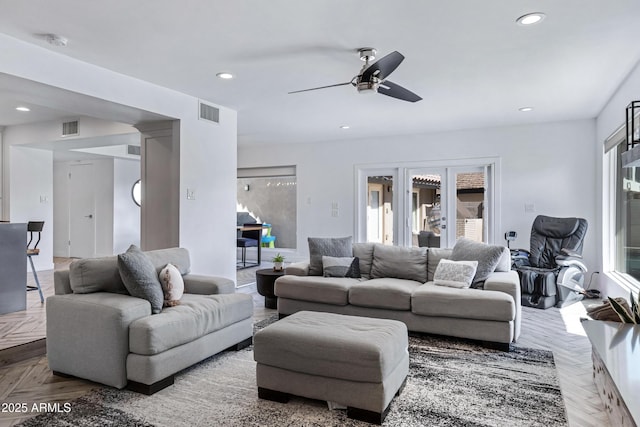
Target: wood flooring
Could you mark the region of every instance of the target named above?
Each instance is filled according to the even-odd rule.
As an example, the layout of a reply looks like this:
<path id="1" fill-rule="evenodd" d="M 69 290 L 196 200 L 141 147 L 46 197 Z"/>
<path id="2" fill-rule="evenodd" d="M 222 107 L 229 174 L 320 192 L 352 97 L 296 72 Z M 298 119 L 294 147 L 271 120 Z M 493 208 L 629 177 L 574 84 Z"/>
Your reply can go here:
<path id="1" fill-rule="evenodd" d="M 604 407 L 593 382 L 591 355 L 591 347 L 578 320 L 585 315 L 584 304 L 577 303 L 562 309 L 539 310 L 523 306 L 522 333 L 517 346 L 551 350 L 554 356 L 570 427 L 604 427 L 611 426 L 604 411 Z M 76 379 L 53 376 L 47 365 L 46 357 L 42 355 L 45 332 L 45 311 L 36 292 L 28 292 L 27 310 L 23 312 L 0 315 L 0 404 L 14 403 L 26 403 L 30 410 L 33 403 L 63 403 L 81 396 L 97 385 L 90 382 Z M 256 321 L 269 317 L 277 311 L 264 308 L 264 298 L 257 293 L 254 281 L 256 268 L 237 271 L 238 292 L 251 294 L 254 299 L 254 317 Z M 0 426 L 12 426 L 37 413 L 0 412 Z M 38 273 L 45 297 L 53 294 L 53 271 L 44 271 Z M 66 267 L 68 260 L 56 259 L 56 268 Z M 27 357 L 37 355 L 17 362 L 23 355 Z M 16 350 L 15 345 L 28 344 Z M 28 281 L 34 281 L 30 272 Z"/>

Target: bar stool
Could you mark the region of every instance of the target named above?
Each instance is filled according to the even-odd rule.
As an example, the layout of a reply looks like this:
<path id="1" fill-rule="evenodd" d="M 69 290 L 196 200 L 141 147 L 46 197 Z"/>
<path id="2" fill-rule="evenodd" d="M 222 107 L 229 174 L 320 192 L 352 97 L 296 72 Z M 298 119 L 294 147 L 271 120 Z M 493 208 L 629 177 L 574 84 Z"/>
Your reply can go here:
<path id="1" fill-rule="evenodd" d="M 41 237 L 41 232 L 44 225 L 44 221 L 30 221 L 27 225 L 27 230 L 30 234 L 30 239 L 27 245 L 27 256 L 29 260 L 31 267 L 32 272 L 37 286 L 31 286 L 27 285 L 27 291 L 38 290 L 41 302 L 44 303 L 43 293 L 42 292 L 41 287 L 34 264 L 32 258 L 34 256 L 39 256 L 39 250 L 37 247 L 40 241 Z M 33 247 L 31 249 L 31 244 L 34 237 L 34 233 L 37 233 L 38 238 Z"/>

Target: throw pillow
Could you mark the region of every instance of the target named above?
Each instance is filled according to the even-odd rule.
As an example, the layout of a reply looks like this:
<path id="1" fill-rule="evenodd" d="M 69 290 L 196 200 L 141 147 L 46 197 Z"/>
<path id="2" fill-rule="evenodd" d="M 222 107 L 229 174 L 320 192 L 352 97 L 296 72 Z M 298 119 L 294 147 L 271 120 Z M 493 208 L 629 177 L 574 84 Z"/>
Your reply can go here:
<path id="1" fill-rule="evenodd" d="M 334 238 L 308 238 L 309 252 L 310 256 L 309 273 L 310 276 L 321 276 L 323 272 L 322 256 L 343 257 L 352 257 L 352 237 Z"/>
<path id="2" fill-rule="evenodd" d="M 123 282 L 130 295 L 147 300 L 151 304 L 152 314 L 156 314 L 161 312 L 164 298 L 162 288 L 157 275 L 155 267 L 149 258 L 137 246 L 133 245 L 124 253 L 118 255 L 118 269 Z"/>
<path id="3" fill-rule="evenodd" d="M 160 272 L 159 277 L 163 292 L 164 298 L 164 307 L 176 306 L 180 304 L 180 299 L 184 292 L 184 282 L 181 274 L 177 267 L 170 263 L 169 263 Z"/>
<path id="4" fill-rule="evenodd" d="M 504 250 L 504 246 L 490 245 L 474 241 L 464 237 L 457 240 L 456 244 L 454 245 L 450 259 L 456 261 L 478 261 L 477 269 L 472 283 L 477 284 L 485 281 L 492 272 L 494 272 L 502 256 Z"/>
<path id="5" fill-rule="evenodd" d="M 477 269 L 478 263 L 477 261 L 453 261 L 446 259 L 441 259 L 434 274 L 434 284 L 436 285 L 460 288 L 468 288 L 471 284 Z"/>
<path id="6" fill-rule="evenodd" d="M 358 257 L 338 257 L 322 256 L 323 268 L 323 277 L 336 277 L 359 278 L 361 277 L 359 265 L 360 262 Z"/>

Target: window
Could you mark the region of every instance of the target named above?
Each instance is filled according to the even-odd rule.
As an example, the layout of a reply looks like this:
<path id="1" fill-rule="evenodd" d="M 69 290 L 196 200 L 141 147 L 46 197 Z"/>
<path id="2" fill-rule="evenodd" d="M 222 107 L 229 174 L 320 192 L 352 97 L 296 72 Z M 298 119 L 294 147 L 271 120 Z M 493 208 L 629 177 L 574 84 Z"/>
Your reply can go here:
<path id="1" fill-rule="evenodd" d="M 605 179 L 608 183 L 610 206 L 608 214 L 608 228 L 610 237 L 608 264 L 608 269 L 616 274 L 631 288 L 640 289 L 640 168 L 636 167 L 627 168 L 622 167 L 621 154 L 627 150 L 627 145 L 623 135 L 618 133 L 608 139 L 614 142 L 605 144 L 605 149 L 609 149 L 606 155 Z"/>
<path id="2" fill-rule="evenodd" d="M 286 166 L 282 167 L 258 168 L 248 168 L 238 169 L 237 192 L 237 210 L 238 224 L 255 222 L 272 225 L 263 232 L 263 247 L 269 247 L 295 249 L 297 245 L 297 183 L 295 166 Z"/>

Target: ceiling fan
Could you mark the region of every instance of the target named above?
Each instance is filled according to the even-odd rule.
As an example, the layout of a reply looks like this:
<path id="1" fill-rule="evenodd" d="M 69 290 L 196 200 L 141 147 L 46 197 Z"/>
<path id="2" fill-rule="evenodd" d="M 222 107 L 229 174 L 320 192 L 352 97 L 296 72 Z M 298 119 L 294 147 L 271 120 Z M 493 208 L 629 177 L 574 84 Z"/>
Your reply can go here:
<path id="1" fill-rule="evenodd" d="M 351 84 L 361 93 L 372 93 L 376 92 L 391 97 L 410 102 L 416 102 L 421 100 L 422 98 L 416 94 L 386 79 L 400 64 L 404 60 L 404 56 L 396 51 L 387 55 L 370 65 L 369 62 L 375 59 L 376 51 L 374 48 L 360 48 L 358 50 L 361 60 L 365 62 L 358 75 L 348 82 L 289 92 L 291 94 L 347 85 Z"/>

